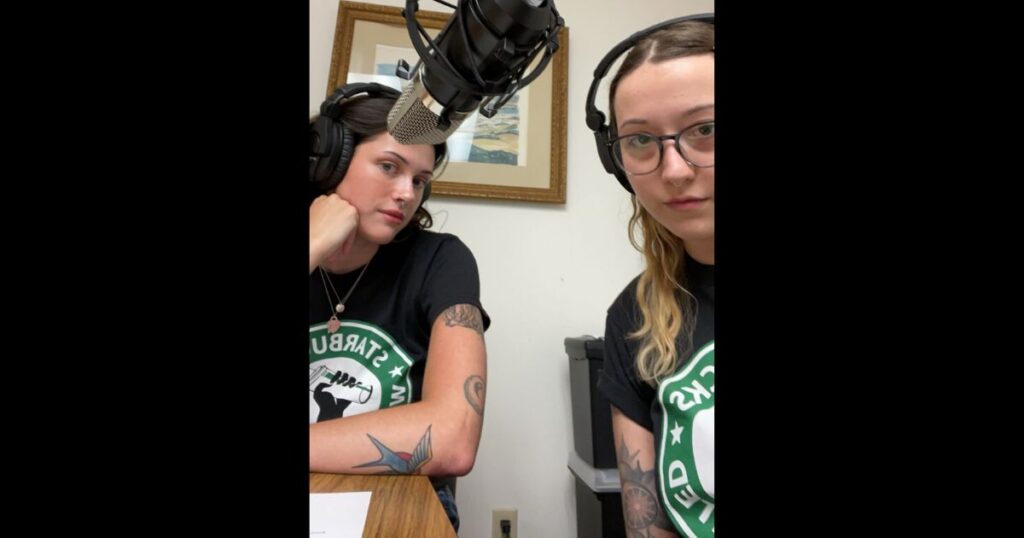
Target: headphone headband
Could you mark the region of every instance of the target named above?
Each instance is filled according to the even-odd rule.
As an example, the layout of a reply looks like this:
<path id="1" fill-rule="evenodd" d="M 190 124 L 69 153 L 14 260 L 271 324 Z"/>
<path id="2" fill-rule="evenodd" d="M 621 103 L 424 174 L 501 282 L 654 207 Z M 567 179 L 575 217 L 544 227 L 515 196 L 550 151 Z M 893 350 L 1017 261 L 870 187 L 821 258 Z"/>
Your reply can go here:
<path id="1" fill-rule="evenodd" d="M 642 39 L 655 32 L 684 21 L 697 21 L 714 25 L 714 13 L 705 13 L 676 18 L 657 24 L 635 33 L 611 49 L 598 64 L 594 71 L 594 78 L 588 92 L 586 104 L 586 122 L 589 128 L 594 131 L 599 157 L 606 171 L 614 175 L 619 182 L 628 192 L 634 193 L 625 174 L 617 169 L 614 163 L 611 151 L 607 144 L 610 139 L 611 126 L 606 124 L 606 115 L 596 107 L 595 103 L 598 89 L 602 80 L 612 65 L 620 56 L 633 47 Z"/>

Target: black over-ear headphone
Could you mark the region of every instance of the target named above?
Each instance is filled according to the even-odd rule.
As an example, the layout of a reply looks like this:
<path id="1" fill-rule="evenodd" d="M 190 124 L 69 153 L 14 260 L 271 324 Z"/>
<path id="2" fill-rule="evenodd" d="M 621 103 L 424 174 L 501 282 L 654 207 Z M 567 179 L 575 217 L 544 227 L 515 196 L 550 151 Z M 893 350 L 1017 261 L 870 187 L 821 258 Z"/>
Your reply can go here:
<path id="1" fill-rule="evenodd" d="M 346 101 L 364 94 L 371 97 L 390 97 L 396 99 L 402 94 L 393 88 L 376 83 L 349 83 L 338 88 L 321 104 L 320 113 L 310 125 L 309 181 L 317 195 L 332 191 L 343 178 L 351 161 L 354 151 L 354 134 L 341 118 L 341 107 Z M 430 185 L 428 181 L 420 204 L 430 196 Z"/>
<path id="2" fill-rule="evenodd" d="M 594 131 L 598 154 L 606 171 L 614 175 L 618 181 L 628 192 L 633 193 L 626 174 L 616 167 L 609 142 L 615 136 L 615 128 L 605 123 L 606 119 L 605 114 L 596 108 L 595 103 L 597 91 L 601 81 L 610 67 L 618 58 L 642 39 L 652 33 L 677 23 L 690 20 L 714 24 L 714 13 L 685 16 L 673 19 L 650 27 L 635 33 L 614 47 L 600 62 L 594 72 L 594 78 L 588 93 L 586 105 L 586 119 L 588 127 Z"/>

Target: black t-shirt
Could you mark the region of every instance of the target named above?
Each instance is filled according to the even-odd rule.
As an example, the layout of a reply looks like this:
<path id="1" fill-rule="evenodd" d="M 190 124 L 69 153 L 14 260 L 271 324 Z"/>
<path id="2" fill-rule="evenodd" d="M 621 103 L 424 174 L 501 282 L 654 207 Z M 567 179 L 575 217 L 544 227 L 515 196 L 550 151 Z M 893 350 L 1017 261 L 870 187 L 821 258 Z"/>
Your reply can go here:
<path id="1" fill-rule="evenodd" d="M 681 536 L 713 536 L 714 506 L 714 266 L 702 265 L 687 257 L 685 263 L 686 281 L 683 286 L 697 299 L 697 319 L 693 334 L 692 350 L 672 375 L 662 380 L 656 388 L 640 380 L 635 369 L 635 359 L 640 342 L 626 336 L 640 326 L 641 316 L 636 299 L 637 276 L 620 294 L 607 312 L 603 368 L 597 387 L 607 399 L 627 417 L 653 434 L 657 458 L 655 467 L 659 496 L 666 513 L 673 522 Z M 683 349 L 685 334 L 681 331 L 676 340 L 677 349 Z"/>
<path id="2" fill-rule="evenodd" d="M 438 315 L 453 305 L 469 304 L 480 308 L 485 330 L 491 323 L 479 300 L 479 277 L 476 262 L 470 250 L 454 235 L 419 230 L 380 248 L 345 304 L 345 311 L 337 316 L 342 325 L 335 333 L 329 333 L 327 325 L 337 301 L 335 292 L 343 298 L 359 275 L 361 268 L 343 275 L 326 274 L 333 286 L 324 286 L 325 277 L 318 268 L 310 275 L 309 362 L 310 423 L 377 410 L 420 400 L 431 328 Z"/>

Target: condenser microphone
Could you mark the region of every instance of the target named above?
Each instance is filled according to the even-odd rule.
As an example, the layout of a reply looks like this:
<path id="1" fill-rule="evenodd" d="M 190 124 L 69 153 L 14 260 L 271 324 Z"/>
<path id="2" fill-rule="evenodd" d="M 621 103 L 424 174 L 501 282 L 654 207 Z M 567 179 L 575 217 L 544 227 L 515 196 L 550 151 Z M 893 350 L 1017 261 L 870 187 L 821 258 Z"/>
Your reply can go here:
<path id="1" fill-rule="evenodd" d="M 430 47 L 424 45 L 420 37 L 427 35 L 415 18 L 418 1 L 407 0 L 403 13 L 411 39 L 420 59 L 410 73 L 407 62 L 399 61 L 398 76 L 409 80 L 388 116 L 388 132 L 402 144 L 438 144 L 444 142 L 476 110 L 486 117 L 492 117 L 514 94 L 541 74 L 558 48 L 558 32 L 565 25 L 551 0 L 459 0 L 453 15 L 434 41 L 427 37 Z M 542 50 L 545 55 L 527 77 L 522 75 Z"/>

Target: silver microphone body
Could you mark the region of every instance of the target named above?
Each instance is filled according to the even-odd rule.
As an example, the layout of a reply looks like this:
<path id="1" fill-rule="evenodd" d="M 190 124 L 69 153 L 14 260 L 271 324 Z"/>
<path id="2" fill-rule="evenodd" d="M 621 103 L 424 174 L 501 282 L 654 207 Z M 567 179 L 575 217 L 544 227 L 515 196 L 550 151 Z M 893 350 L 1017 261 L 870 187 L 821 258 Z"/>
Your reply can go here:
<path id="1" fill-rule="evenodd" d="M 387 120 L 388 132 L 401 144 L 443 144 L 475 110 L 475 108 L 465 112 L 454 110 L 449 113 L 449 123 L 446 128 L 439 126 L 444 105 L 435 99 L 430 93 L 423 82 L 421 68 L 417 72 L 412 81 L 406 85 L 396 103 L 389 112 Z"/>

